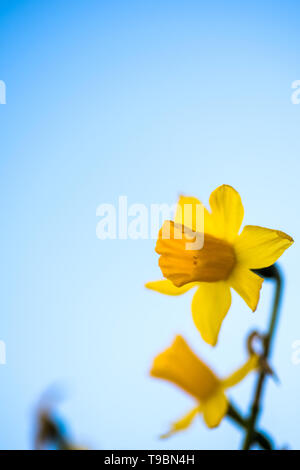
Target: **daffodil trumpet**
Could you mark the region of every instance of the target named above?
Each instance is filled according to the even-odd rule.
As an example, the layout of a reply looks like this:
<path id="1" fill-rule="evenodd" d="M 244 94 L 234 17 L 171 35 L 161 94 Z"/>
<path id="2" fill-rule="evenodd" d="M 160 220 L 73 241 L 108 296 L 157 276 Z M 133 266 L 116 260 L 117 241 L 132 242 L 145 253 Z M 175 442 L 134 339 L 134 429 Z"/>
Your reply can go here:
<path id="1" fill-rule="evenodd" d="M 224 185 L 217 188 L 210 196 L 210 213 L 197 198 L 181 196 L 176 211 L 174 221 L 165 221 L 160 231 L 156 245 L 156 251 L 159 255 L 159 265 L 165 279 L 147 283 L 146 287 L 157 292 L 173 296 L 180 295 L 193 288 L 197 288 L 192 301 L 192 313 L 195 324 L 204 340 L 212 346 L 216 345 L 222 323 L 231 305 L 231 287 L 241 296 L 252 311 L 256 311 L 264 278 L 254 272 L 272 265 L 293 242 L 292 238 L 284 232 L 247 224 L 239 234 L 244 215 L 244 210 L 240 196 L 236 190 L 230 186 Z M 191 234 L 199 234 L 198 238 L 203 241 L 201 247 L 195 250 L 190 248 L 191 242 Z M 203 230 L 199 233 L 199 207 L 203 214 Z"/>
<path id="2" fill-rule="evenodd" d="M 219 378 L 204 362 L 195 355 L 182 336 L 177 336 L 171 346 L 155 358 L 150 372 L 151 376 L 171 382 L 179 387 L 195 399 L 196 405 L 182 418 L 174 423 L 171 427 L 170 431 L 163 435 L 164 438 L 189 427 L 192 423 L 198 414 L 202 415 L 205 423 L 210 428 L 214 428 L 218 426 L 228 411 L 229 403 L 225 393 L 226 390 L 234 386 L 244 379 L 251 371 L 258 367 L 258 355 L 251 355 L 245 364 L 235 372 L 228 377 L 224 379 Z"/>

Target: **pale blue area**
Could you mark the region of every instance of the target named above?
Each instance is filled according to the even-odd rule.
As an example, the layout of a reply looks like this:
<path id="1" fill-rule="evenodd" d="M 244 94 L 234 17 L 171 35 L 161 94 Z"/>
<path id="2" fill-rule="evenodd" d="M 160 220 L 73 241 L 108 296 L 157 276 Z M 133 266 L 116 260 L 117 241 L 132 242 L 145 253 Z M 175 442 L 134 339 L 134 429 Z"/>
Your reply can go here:
<path id="1" fill-rule="evenodd" d="M 195 195 L 207 203 L 210 192 L 221 183 L 232 184 L 241 194 L 245 207 L 245 222 L 284 230 L 295 238 L 296 244 L 281 258 L 287 284 L 273 360 L 281 385 L 269 382 L 260 426 L 274 435 L 278 446 L 300 447 L 298 428 L 300 367 L 291 363 L 292 342 L 300 338 L 299 285 L 299 243 L 300 105 L 291 105 L 292 81 L 299 79 L 299 1 L 141 1 L 0 1 L 0 78 L 7 84 L 7 105 L 0 105 L 1 225 L 1 298 L 0 337 L 7 345 L 7 366 L 0 366 L 0 448 L 30 448 L 34 409 L 42 393 L 53 383 L 61 383 L 69 391 L 60 409 L 78 442 L 97 448 L 206 448 L 236 448 L 241 442 L 241 433 L 226 420 L 216 431 L 208 431 L 198 419 L 190 430 L 164 442 L 156 437 L 194 404 L 192 400 L 170 385 L 147 377 L 153 356 L 169 345 L 176 333 L 182 333 L 193 347 L 221 376 L 234 370 L 246 357 L 244 341 L 248 330 L 266 325 L 272 289 L 266 282 L 257 312 L 253 315 L 240 298 L 234 294 L 232 308 L 224 323 L 218 347 L 213 350 L 202 341 L 192 322 L 190 310 L 191 293 L 177 299 L 144 290 L 143 283 L 160 277 L 153 241 L 99 241 L 96 236 L 96 207 L 103 202 L 117 203 L 119 195 L 127 195 L 129 203 L 175 203 L 179 193 Z M 254 380 L 250 377 L 229 394 L 246 411 Z"/>

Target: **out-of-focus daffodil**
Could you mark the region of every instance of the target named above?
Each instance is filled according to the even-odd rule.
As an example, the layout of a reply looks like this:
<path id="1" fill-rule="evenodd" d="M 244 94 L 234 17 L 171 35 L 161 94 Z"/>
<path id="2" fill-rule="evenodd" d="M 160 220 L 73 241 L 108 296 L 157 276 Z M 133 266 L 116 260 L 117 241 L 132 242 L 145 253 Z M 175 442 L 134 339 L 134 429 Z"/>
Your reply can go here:
<path id="1" fill-rule="evenodd" d="M 244 210 L 240 196 L 236 190 L 230 186 L 224 185 L 217 188 L 210 196 L 210 213 L 197 198 L 180 196 L 174 221 L 165 221 L 160 231 L 155 251 L 160 255 L 159 263 L 163 276 L 167 279 L 145 284 L 147 288 L 169 295 L 180 295 L 194 287 L 198 287 L 192 302 L 192 312 L 194 321 L 204 340 L 214 346 L 217 342 L 219 331 L 223 320 L 231 306 L 231 287 L 240 295 L 251 309 L 255 312 L 258 302 L 263 279 L 251 270 L 271 266 L 294 241 L 290 236 L 280 231 L 256 226 L 245 226 L 240 235 L 239 232 L 244 214 Z M 199 231 L 199 221 L 197 217 L 200 208 L 204 214 L 204 227 L 202 231 L 204 243 L 201 249 L 187 249 L 187 243 L 192 242 L 187 230 L 196 236 Z M 169 233 L 169 238 L 164 237 L 164 233 Z"/>
<path id="2" fill-rule="evenodd" d="M 195 355 L 181 336 L 177 336 L 171 346 L 156 357 L 153 363 L 151 371 L 151 376 L 169 381 L 178 386 L 194 398 L 197 402 L 197 406 L 182 418 L 173 424 L 169 432 L 160 437 L 167 437 L 190 426 L 197 414 L 203 415 L 204 421 L 209 428 L 217 427 L 227 412 L 228 406 L 228 402 L 225 392 L 226 389 L 232 387 L 245 378 L 247 374 L 256 368 L 258 364 L 258 355 L 251 355 L 248 361 L 238 370 L 226 379 L 221 379 L 216 376 L 213 371 Z"/>

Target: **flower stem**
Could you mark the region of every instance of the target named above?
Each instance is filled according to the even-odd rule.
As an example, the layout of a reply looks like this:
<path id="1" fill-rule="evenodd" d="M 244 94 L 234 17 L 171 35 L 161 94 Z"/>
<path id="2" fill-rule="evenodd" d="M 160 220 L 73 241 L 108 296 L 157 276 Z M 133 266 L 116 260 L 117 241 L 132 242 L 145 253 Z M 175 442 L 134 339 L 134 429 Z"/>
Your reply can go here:
<path id="1" fill-rule="evenodd" d="M 279 269 L 276 265 L 272 265 L 271 267 L 253 271 L 267 279 L 271 279 L 275 281 L 276 287 L 271 318 L 268 332 L 264 340 L 264 349 L 262 358 L 267 361 L 270 355 L 271 347 L 277 322 L 281 298 L 283 282 L 282 276 Z M 249 450 L 254 441 L 255 427 L 257 419 L 261 410 L 261 401 L 263 393 L 265 381 L 267 374 L 266 370 L 262 369 L 259 374 L 257 381 L 254 398 L 248 423 L 247 430 L 243 446 L 243 450 Z"/>
<path id="2" fill-rule="evenodd" d="M 262 449 L 267 450 L 272 450 L 273 446 L 273 445 L 272 441 L 270 437 L 266 435 L 266 433 L 259 431 L 254 431 L 253 436 L 253 442 L 257 443 Z M 248 422 L 241 415 L 231 401 L 228 408 L 227 415 L 227 416 L 241 427 L 246 430 L 248 426 Z"/>

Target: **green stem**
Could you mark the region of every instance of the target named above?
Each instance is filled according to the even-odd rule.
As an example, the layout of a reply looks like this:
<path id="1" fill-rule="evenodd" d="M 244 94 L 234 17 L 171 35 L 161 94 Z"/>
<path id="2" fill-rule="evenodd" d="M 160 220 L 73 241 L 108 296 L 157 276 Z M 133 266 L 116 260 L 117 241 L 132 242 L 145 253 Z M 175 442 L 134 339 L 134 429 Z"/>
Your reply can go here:
<path id="1" fill-rule="evenodd" d="M 266 433 L 259 431 L 254 431 L 253 436 L 253 442 L 258 444 L 262 449 L 267 450 L 272 450 L 273 446 L 273 443 L 270 437 L 266 435 Z M 237 424 L 244 429 L 248 429 L 248 422 L 244 419 L 236 408 L 231 402 L 228 407 L 227 416 L 231 419 Z"/>
<path id="2" fill-rule="evenodd" d="M 273 265 L 272 267 L 254 271 L 258 274 L 261 275 L 265 278 L 274 280 L 276 284 L 276 287 L 272 312 L 268 333 L 265 337 L 264 342 L 263 360 L 267 361 L 270 355 L 271 347 L 277 322 L 281 298 L 283 282 L 281 274 L 277 266 Z M 252 405 L 250 417 L 248 421 L 247 431 L 243 446 L 243 450 L 249 450 L 254 441 L 254 437 L 256 422 L 260 412 L 260 408 L 267 372 L 262 369 L 259 374 L 256 386 L 253 404 Z"/>

